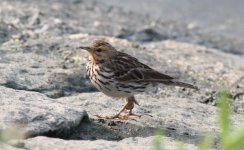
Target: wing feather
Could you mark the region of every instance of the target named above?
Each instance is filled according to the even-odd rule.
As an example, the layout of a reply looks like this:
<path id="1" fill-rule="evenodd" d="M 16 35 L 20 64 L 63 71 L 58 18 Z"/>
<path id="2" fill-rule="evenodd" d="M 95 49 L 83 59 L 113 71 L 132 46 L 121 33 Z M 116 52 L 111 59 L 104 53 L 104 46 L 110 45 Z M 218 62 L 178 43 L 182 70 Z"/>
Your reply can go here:
<path id="1" fill-rule="evenodd" d="M 165 81 L 174 79 L 174 78 L 167 75 L 161 73 L 138 61 L 137 59 L 125 53 L 119 52 L 119 53 L 116 58 L 111 61 L 113 61 L 111 66 L 115 72 L 115 76 L 117 80 L 125 82 L 132 82 L 134 81 L 139 82 L 148 81 L 150 80 L 152 82 Z"/>
<path id="2" fill-rule="evenodd" d="M 163 74 L 138 61 L 137 59 L 125 53 L 120 52 L 119 51 L 117 55 L 110 63 L 110 68 L 113 69 L 114 73 L 114 78 L 121 82 L 134 82 L 138 83 L 142 82 L 161 83 L 169 85 L 172 85 L 184 87 L 195 89 L 199 89 L 197 87 L 190 84 L 178 81 L 174 78 L 165 74 Z"/>

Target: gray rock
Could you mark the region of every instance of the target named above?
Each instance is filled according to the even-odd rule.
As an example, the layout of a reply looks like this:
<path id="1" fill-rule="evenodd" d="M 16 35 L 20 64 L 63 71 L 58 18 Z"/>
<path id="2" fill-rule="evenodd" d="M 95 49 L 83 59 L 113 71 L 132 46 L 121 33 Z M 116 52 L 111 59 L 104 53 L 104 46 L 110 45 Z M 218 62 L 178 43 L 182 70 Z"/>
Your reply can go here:
<path id="1" fill-rule="evenodd" d="M 124 102 L 108 97 L 101 93 L 90 93 L 72 94 L 72 96 L 54 99 L 46 97 L 45 95 L 33 92 L 18 91 L 22 98 L 16 97 L 18 103 L 24 96 L 24 105 L 20 111 L 27 107 L 24 119 L 18 119 L 18 117 L 23 118 L 19 113 L 14 119 L 29 122 L 30 125 L 37 128 L 31 128 L 33 132 L 37 132 L 49 136 L 59 137 L 67 139 L 82 140 L 76 142 L 87 142 L 87 140 L 95 140 L 93 144 L 99 144 L 95 142 L 102 140 L 109 145 L 116 143 L 108 141 L 121 141 L 119 143 L 131 137 L 142 137 L 142 140 L 148 140 L 148 138 L 154 135 L 157 128 L 163 129 L 166 137 L 172 139 L 173 141 L 180 140 L 189 145 L 196 145 L 200 137 L 207 132 L 212 134 L 213 137 L 217 138 L 219 133 L 216 120 L 216 107 L 200 103 L 198 102 L 206 96 L 206 92 L 215 90 L 223 85 L 218 83 L 225 82 L 229 87 L 241 78 L 243 74 L 242 57 L 221 53 L 216 50 L 190 44 L 171 41 L 157 42 L 145 44 L 138 46 L 125 40 L 116 39 L 107 37 L 108 41 L 114 45 L 118 50 L 126 52 L 136 57 L 143 62 L 162 72 L 175 76 L 184 81 L 198 85 L 201 90 L 197 91 L 179 88 L 169 87 L 162 87 L 158 89 L 158 93 L 149 93 L 136 96 L 140 105 L 135 107 L 135 113 L 143 114 L 142 118 L 134 118 L 138 121 L 130 120 L 131 121 L 106 120 L 99 119 L 94 115 L 111 115 L 116 113 Z M 59 125 L 59 119 L 55 120 L 48 120 L 50 115 L 58 118 L 64 115 L 59 113 L 58 108 L 64 109 L 64 105 L 72 110 L 66 117 L 68 123 L 64 126 L 69 129 L 69 134 L 61 128 L 55 127 Z M 75 45 L 81 41 L 84 45 L 96 37 L 83 34 L 75 34 L 68 37 L 68 41 L 70 40 L 71 44 Z M 91 118 L 90 122 L 79 124 L 74 120 L 80 112 L 80 110 L 86 110 Z M 233 114 L 233 124 L 237 126 L 244 121 L 243 117 L 239 114 Z M 43 99 L 47 101 L 40 104 L 46 109 L 37 109 L 35 105 L 28 108 L 28 102 L 38 102 Z M 6 91 L 3 99 L 7 99 L 9 95 L 15 97 L 16 90 L 0 87 Z M 75 50 L 65 57 L 68 60 L 74 60 L 83 56 L 83 54 L 77 55 Z M 76 61 L 66 64 L 73 66 L 66 69 L 61 69 L 60 72 L 67 71 L 74 69 L 80 70 L 80 65 L 72 65 Z M 54 125 L 55 132 L 48 132 L 50 128 L 46 124 Z M 45 119 L 39 119 L 38 112 L 47 115 Z M 42 128 L 34 126 L 39 121 Z M 57 108 L 58 113 L 54 113 L 52 107 Z M 67 53 L 66 48 L 61 53 Z M 36 147 L 45 147 L 43 144 Z M 52 68 L 51 73 L 56 71 Z M 37 116 L 34 120 L 32 115 Z M 36 63 L 33 60 L 30 64 Z M 223 79 L 218 77 L 223 75 Z M 48 108 L 44 107 L 48 103 Z M 11 115 L 5 113 L 7 117 Z M 82 58 L 81 63 L 85 62 Z M 33 113 L 34 109 L 38 111 Z M 35 96 L 35 100 L 31 99 Z M 31 146 L 31 142 L 27 141 Z M 46 123 L 46 120 L 51 122 Z"/>
<path id="2" fill-rule="evenodd" d="M 143 115 L 140 119 L 136 117 L 133 120 L 122 122 L 118 120 L 99 120 L 95 115 L 100 115 L 102 116 L 115 114 L 123 104 L 123 100 L 116 100 L 108 97 L 101 93 L 85 93 L 67 98 L 61 98 L 57 99 L 59 102 L 70 103 L 79 107 L 85 108 L 91 119 L 91 123 L 87 124 L 85 128 L 89 134 L 84 134 L 84 127 L 72 135 L 72 139 L 92 140 L 91 133 L 97 139 L 114 140 L 114 136 L 119 136 L 119 140 L 130 137 L 143 137 L 154 136 L 156 128 L 161 128 L 165 131 L 165 136 L 180 140 L 186 143 L 196 144 L 200 137 L 206 133 L 210 133 L 215 138 L 219 133 L 217 125 L 217 108 L 215 107 L 199 103 L 194 97 L 182 98 L 175 96 L 156 97 L 156 98 L 146 94 L 136 96 L 140 106 L 135 106 L 134 113 Z M 233 114 L 232 119 L 233 125 L 237 125 L 244 121 L 244 120 L 241 114 Z M 107 132 L 98 133 L 102 130 Z"/>
<path id="3" fill-rule="evenodd" d="M 111 115 L 117 112 L 120 107 L 123 103 L 108 97 L 101 93 L 89 93 L 73 94 L 68 97 L 62 97 L 55 99 L 49 98 L 42 94 L 34 92 L 26 92 L 26 88 L 22 91 L 1 87 L 3 94 L 1 99 L 14 99 L 17 106 L 24 106 L 14 110 L 24 113 L 11 113 L 16 116 L 12 117 L 8 114 L 13 111 L 6 106 L 8 101 L 2 102 L 3 110 L 3 120 L 7 119 L 11 122 L 18 122 L 27 127 L 25 133 L 33 132 L 31 135 L 44 135 L 79 140 L 95 140 L 93 144 L 99 144 L 95 141 L 104 140 L 122 141 L 131 137 L 142 137 L 148 140 L 147 138 L 153 136 L 156 129 L 161 127 L 165 132 L 165 136 L 174 140 L 180 140 L 187 144 L 196 145 L 199 139 L 204 133 L 208 132 L 217 138 L 219 133 L 216 123 L 216 107 L 211 106 L 199 103 L 206 92 L 215 90 L 222 85 L 216 83 L 224 81 L 230 86 L 241 78 L 243 74 L 242 57 L 221 53 L 215 50 L 199 46 L 171 41 L 157 42 L 145 44 L 138 46 L 125 40 L 116 39 L 107 37 L 108 41 L 114 45 L 118 50 L 126 52 L 136 57 L 143 62 L 160 71 L 179 78 L 184 81 L 198 85 L 203 90 L 195 91 L 186 89 L 170 87 L 162 87 L 158 89 L 158 93 L 150 93 L 136 96 L 141 106 L 135 108 L 135 113 L 144 114 L 137 122 L 132 120 L 124 122 L 113 120 L 115 122 L 98 120 L 94 115 Z M 60 69 L 54 66 L 48 71 L 52 74 L 58 70 L 60 74 L 72 71 L 84 69 L 84 66 L 76 65 L 74 60 L 85 57 L 82 54 L 77 55 L 76 51 L 72 51 L 64 58 L 68 60 L 67 69 Z M 96 37 L 83 34 L 74 34 L 67 37 L 71 45 L 77 45 L 81 41 L 82 45 L 87 44 Z M 28 61 L 23 61 L 28 69 L 33 64 L 43 65 L 35 62 L 35 60 L 45 59 L 51 62 L 56 61 L 55 57 L 49 58 L 45 56 Z M 21 63 L 19 59 L 32 55 L 20 56 L 5 52 L 4 61 L 9 61 L 6 64 L 11 66 L 10 60 L 16 58 Z M 83 116 L 82 110 L 86 110 L 91 118 L 91 122 L 79 124 Z M 233 114 L 233 123 L 237 125 L 244 121 L 240 114 Z M 22 80 L 24 76 L 20 77 L 18 75 L 11 80 L 15 81 Z M 9 75 L 11 78 L 11 73 L 4 71 L 5 76 L 4 81 Z M 8 126 L 7 121 L 3 121 L 2 129 Z M 61 49 L 61 54 L 68 52 L 68 49 Z M 15 71 L 23 66 L 18 66 L 11 70 Z M 64 57 L 57 55 L 58 62 Z M 81 64 L 85 62 L 85 59 L 79 59 Z M 59 116 L 66 120 L 65 122 L 61 120 L 61 126 Z M 39 77 L 36 77 L 36 81 L 40 83 Z M 36 70 L 28 76 L 32 77 Z M 64 110 L 70 110 L 68 114 Z M 56 132 L 48 132 L 52 129 Z M 218 77 L 223 75 L 223 79 Z M 53 63 L 47 63 L 48 66 Z M 11 67 L 5 67 L 6 70 Z M 69 133 L 65 132 L 67 128 Z M 23 82 L 24 84 L 31 82 Z M 107 141 L 109 143 L 114 143 Z"/>
<path id="4" fill-rule="evenodd" d="M 88 82 L 84 73 L 84 67 L 81 68 L 77 67 L 75 68 L 72 66 L 68 68 L 65 64 L 65 59 L 60 49 L 60 52 L 57 47 L 53 47 L 59 42 L 61 43 L 60 39 L 55 39 L 58 41 L 47 40 L 43 39 L 42 41 L 30 41 L 23 45 L 22 45 L 17 41 L 10 41 L 0 46 L 0 84 L 7 87 L 21 90 L 34 91 L 40 92 L 46 94 L 47 96 L 55 98 L 71 94 L 74 92 L 95 91 L 92 85 Z"/>
<path id="5" fill-rule="evenodd" d="M 68 106 L 62 104 L 50 98 L 49 98 L 42 94 L 36 92 L 32 92 L 17 90 L 15 90 L 0 86 L 0 130 L 2 133 L 7 131 L 12 128 L 16 128 L 16 134 L 19 134 L 19 130 L 25 137 L 40 135 L 49 135 L 51 136 L 60 135 L 65 137 L 70 131 L 71 129 L 76 127 L 80 125 L 83 119 L 87 117 L 86 112 L 82 109 L 72 105 Z"/>
<path id="6" fill-rule="evenodd" d="M 25 146 L 24 148 L 33 150 L 37 150 L 41 149 L 44 150 L 52 148 L 54 150 L 71 150 L 69 149 L 76 150 L 81 150 L 79 149 L 86 150 L 99 150 L 103 149 L 110 150 L 116 150 L 135 149 L 139 149 L 144 150 L 153 149 L 155 148 L 154 141 L 155 137 L 151 136 L 150 137 L 142 138 L 141 137 L 131 138 L 124 139 L 120 141 L 107 141 L 103 140 L 89 141 L 84 141 L 70 140 L 68 141 L 60 139 L 56 139 L 44 137 L 37 137 L 29 139 L 25 141 Z M 177 142 L 168 137 L 164 137 L 163 143 L 159 146 L 163 147 L 168 150 L 175 150 L 176 148 Z M 184 146 L 188 149 L 196 149 L 196 146 L 192 144 L 184 144 Z"/>

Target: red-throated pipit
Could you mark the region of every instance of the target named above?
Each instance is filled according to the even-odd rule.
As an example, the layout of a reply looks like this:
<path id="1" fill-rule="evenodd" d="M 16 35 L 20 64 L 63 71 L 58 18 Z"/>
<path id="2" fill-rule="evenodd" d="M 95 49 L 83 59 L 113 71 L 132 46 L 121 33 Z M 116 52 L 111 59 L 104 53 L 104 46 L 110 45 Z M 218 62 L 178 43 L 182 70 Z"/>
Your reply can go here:
<path id="1" fill-rule="evenodd" d="M 134 97 L 135 94 L 144 92 L 148 89 L 156 86 L 159 84 L 179 86 L 188 88 L 197 89 L 197 87 L 189 84 L 178 81 L 172 77 L 161 73 L 140 62 L 135 58 L 125 53 L 117 51 L 116 49 L 107 42 L 103 40 L 95 40 L 92 44 L 86 47 L 79 47 L 89 52 L 88 62 L 86 67 L 87 73 L 91 81 L 96 88 L 100 91 L 109 96 L 117 98 L 125 98 L 126 101 L 125 104 L 116 115 L 109 117 L 104 117 L 109 119 L 116 118 L 128 118 L 129 115 L 133 115 L 132 111 L 134 104 L 138 104 Z M 119 116 L 125 109 L 129 110 L 129 114 L 125 116 Z"/>

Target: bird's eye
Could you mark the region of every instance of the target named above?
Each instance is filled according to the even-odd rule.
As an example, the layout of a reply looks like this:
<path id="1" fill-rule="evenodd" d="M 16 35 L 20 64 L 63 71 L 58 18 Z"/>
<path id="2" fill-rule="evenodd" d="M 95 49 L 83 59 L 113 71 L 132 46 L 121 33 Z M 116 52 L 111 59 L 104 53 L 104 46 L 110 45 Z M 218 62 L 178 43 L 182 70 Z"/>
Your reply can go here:
<path id="1" fill-rule="evenodd" d="M 95 50 L 98 52 L 101 52 L 103 50 L 99 48 Z"/>

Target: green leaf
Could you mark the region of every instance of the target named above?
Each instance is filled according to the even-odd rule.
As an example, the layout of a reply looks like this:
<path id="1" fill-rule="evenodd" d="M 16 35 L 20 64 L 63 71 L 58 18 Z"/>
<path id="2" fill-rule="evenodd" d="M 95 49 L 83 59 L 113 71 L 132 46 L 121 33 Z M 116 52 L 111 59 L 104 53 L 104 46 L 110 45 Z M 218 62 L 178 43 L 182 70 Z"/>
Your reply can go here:
<path id="1" fill-rule="evenodd" d="M 225 90 L 218 92 L 218 99 L 219 105 L 218 105 L 220 109 L 219 110 L 219 124 L 221 132 L 221 142 L 223 146 L 225 142 L 225 141 L 228 136 L 230 128 L 230 116 L 229 99 L 229 95 L 227 91 Z"/>
<path id="2" fill-rule="evenodd" d="M 159 128 L 157 129 L 156 129 L 155 133 L 155 137 L 153 141 L 154 149 L 155 150 L 162 150 L 162 147 L 161 147 L 163 140 L 163 130 Z"/>
<path id="3" fill-rule="evenodd" d="M 209 150 L 211 147 L 213 141 L 211 136 L 208 135 L 203 138 L 201 140 L 198 146 L 198 150 Z"/>
<path id="4" fill-rule="evenodd" d="M 235 149 L 237 149 L 241 147 L 244 147 L 244 124 L 241 128 L 237 128 L 239 129 L 237 130 L 233 133 L 229 135 L 227 139 L 225 141 L 225 147 L 223 147 L 227 150 L 232 149 L 230 150 Z"/>
<path id="5" fill-rule="evenodd" d="M 182 141 L 177 141 L 177 150 L 185 150 L 184 143 L 180 142 Z"/>

